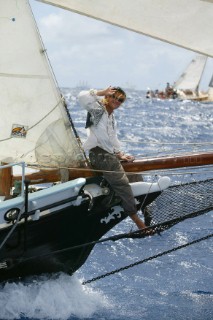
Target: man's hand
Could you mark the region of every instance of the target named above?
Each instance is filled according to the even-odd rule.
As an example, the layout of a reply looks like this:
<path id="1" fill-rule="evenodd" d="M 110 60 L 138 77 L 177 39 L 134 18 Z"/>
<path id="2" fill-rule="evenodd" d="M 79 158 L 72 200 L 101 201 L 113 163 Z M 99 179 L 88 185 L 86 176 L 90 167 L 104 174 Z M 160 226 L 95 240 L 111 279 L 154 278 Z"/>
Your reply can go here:
<path id="1" fill-rule="evenodd" d="M 128 155 L 121 152 L 120 152 L 116 154 L 117 158 L 122 161 L 133 162 L 135 160 L 134 156 Z"/>
<path id="2" fill-rule="evenodd" d="M 110 86 L 110 87 L 107 88 L 102 90 L 98 90 L 96 94 L 98 95 L 96 96 L 106 96 L 110 95 L 109 96 L 114 94 L 116 91 L 117 90 L 113 89 L 114 88 Z"/>

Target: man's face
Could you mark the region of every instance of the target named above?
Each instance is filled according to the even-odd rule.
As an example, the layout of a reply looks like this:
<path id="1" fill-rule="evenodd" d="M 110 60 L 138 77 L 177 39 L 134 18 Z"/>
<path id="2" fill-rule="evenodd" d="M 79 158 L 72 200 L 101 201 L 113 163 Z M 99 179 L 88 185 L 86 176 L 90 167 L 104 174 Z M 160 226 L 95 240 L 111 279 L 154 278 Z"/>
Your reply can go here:
<path id="1" fill-rule="evenodd" d="M 108 107 L 112 108 L 110 109 L 112 110 L 116 109 L 124 102 L 126 98 L 125 95 L 124 95 L 118 91 L 116 92 L 112 95 L 107 97 Z"/>

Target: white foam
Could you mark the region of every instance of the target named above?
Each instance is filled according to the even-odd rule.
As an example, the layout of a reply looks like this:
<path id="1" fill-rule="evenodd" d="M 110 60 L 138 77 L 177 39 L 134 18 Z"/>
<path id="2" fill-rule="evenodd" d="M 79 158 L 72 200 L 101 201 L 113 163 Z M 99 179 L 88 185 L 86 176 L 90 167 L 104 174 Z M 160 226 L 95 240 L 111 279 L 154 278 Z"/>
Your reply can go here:
<path id="1" fill-rule="evenodd" d="M 53 278 L 43 277 L 39 277 L 27 283 L 14 283 L 16 282 L 7 283 L 3 286 L 0 286 L 0 319 L 19 319 L 24 316 L 28 318 L 45 319 L 57 319 L 64 320 L 74 316 L 81 318 L 88 318 L 96 312 L 106 308 L 108 304 L 107 300 L 101 292 L 94 291 L 91 287 L 82 285 L 80 281 L 75 275 L 71 277 L 65 274 L 61 274 Z"/>

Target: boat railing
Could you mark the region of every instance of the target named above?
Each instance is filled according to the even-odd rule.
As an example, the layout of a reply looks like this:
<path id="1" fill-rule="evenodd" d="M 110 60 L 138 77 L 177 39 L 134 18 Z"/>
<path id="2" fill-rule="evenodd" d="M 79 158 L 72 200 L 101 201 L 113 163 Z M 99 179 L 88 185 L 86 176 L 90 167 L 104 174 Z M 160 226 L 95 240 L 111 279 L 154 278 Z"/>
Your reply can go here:
<path id="1" fill-rule="evenodd" d="M 4 175 L 5 169 L 10 168 L 12 169 L 13 167 L 17 166 L 21 167 L 21 179 L 20 183 L 21 189 L 20 196 L 24 197 L 24 190 L 25 172 L 25 162 L 15 162 L 17 163 L 13 163 L 0 165 L 0 170 L 1 174 L 0 178 L 1 180 L 0 187 L 2 192 L 4 190 L 7 195 L 8 193 L 11 188 L 11 181 L 12 177 L 11 176 L 11 172 Z M 6 181 L 7 180 L 9 181 Z"/>

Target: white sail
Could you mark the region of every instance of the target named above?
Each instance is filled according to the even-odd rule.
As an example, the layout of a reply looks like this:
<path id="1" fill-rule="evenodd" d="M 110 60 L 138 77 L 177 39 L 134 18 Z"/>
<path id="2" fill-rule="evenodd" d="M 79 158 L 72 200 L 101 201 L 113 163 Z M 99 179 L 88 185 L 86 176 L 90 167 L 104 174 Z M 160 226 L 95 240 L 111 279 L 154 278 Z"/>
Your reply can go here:
<path id="1" fill-rule="evenodd" d="M 210 101 L 213 101 L 213 75 L 212 77 L 209 84 L 208 93 L 208 97 Z"/>
<path id="2" fill-rule="evenodd" d="M 174 84 L 174 88 L 180 90 L 190 90 L 193 92 L 197 92 L 198 90 L 199 84 L 206 64 L 207 58 L 208 57 L 201 55 L 197 55 L 190 63 L 184 72 L 180 77 Z"/>
<path id="3" fill-rule="evenodd" d="M 24 0 L 15 1 L 13 0 L 0 0 L 0 41 L 1 45 L 0 56 L 0 86 L 1 102 L 0 107 L 1 111 L 0 124 L 0 162 L 7 162 L 24 161 L 30 164 L 35 164 L 53 166 L 78 166 L 83 158 L 83 154 L 76 140 L 70 124 L 66 109 L 59 93 L 46 56 L 28 1 Z"/>
<path id="4" fill-rule="evenodd" d="M 213 44 L 212 40 L 213 20 L 213 1 L 203 0 L 133 0 L 88 0 L 36 0 L 38 1 L 50 4 L 100 20 L 158 39 L 208 56 L 213 57 Z"/>

